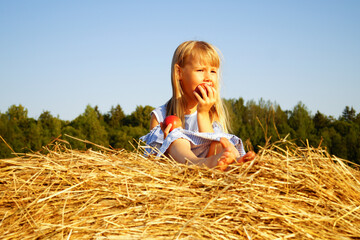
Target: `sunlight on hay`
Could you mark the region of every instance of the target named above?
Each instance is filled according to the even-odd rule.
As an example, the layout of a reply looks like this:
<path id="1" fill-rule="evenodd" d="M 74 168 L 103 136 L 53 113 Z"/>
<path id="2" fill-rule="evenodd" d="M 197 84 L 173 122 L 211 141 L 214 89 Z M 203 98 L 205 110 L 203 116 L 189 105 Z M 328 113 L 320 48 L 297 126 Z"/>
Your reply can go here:
<path id="1" fill-rule="evenodd" d="M 253 162 L 232 166 L 228 172 L 178 164 L 167 158 L 144 158 L 141 146 L 133 152 L 108 149 L 81 151 L 73 150 L 62 139 L 41 152 L 0 160 L 0 239 L 7 239 L 337 239 L 360 239 L 360 172 L 354 168 L 350 168 L 343 160 L 331 156 L 319 148 L 299 147 L 285 140 L 273 144 L 259 151 L 258 155 Z"/>

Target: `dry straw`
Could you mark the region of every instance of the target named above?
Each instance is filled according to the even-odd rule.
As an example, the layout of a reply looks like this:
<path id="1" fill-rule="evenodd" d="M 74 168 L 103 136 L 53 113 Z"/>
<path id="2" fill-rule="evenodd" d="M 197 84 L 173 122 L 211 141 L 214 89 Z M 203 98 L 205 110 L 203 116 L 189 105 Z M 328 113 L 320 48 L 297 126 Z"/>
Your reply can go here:
<path id="1" fill-rule="evenodd" d="M 62 139 L 40 152 L 18 156 L 14 158 L 0 160 L 0 239 L 255 239 L 360 239 L 360 171 L 350 167 L 342 160 L 332 156 L 320 148 L 299 147 L 286 140 L 277 142 L 262 149 L 254 161 L 239 165 L 233 165 L 229 171 L 225 172 L 193 166 L 180 165 L 167 158 L 144 158 L 140 145 L 134 153 L 103 148 L 84 152 L 73 150 Z"/>

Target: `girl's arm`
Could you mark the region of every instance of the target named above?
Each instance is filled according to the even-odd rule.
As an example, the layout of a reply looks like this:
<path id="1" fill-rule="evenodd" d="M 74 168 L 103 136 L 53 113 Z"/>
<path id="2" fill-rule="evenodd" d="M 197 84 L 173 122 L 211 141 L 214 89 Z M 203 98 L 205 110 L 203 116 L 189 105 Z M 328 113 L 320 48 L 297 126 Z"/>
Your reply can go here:
<path id="1" fill-rule="evenodd" d="M 214 132 L 210 118 L 209 113 L 207 112 L 199 112 L 197 113 L 197 117 L 199 132 Z"/>
<path id="2" fill-rule="evenodd" d="M 150 126 L 150 130 L 151 130 L 158 125 L 159 125 L 159 123 L 155 115 L 153 114 L 151 114 Z"/>

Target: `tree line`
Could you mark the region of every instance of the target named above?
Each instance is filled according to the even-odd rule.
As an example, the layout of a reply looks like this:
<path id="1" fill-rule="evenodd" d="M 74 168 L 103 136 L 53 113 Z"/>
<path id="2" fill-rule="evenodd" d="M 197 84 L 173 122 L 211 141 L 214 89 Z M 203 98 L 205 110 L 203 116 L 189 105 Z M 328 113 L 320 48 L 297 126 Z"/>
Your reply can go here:
<path id="1" fill-rule="evenodd" d="M 101 145 L 119 149 L 133 150 L 134 141 L 149 132 L 150 113 L 154 108 L 150 106 L 137 106 L 134 112 L 128 115 L 124 113 L 120 105 L 113 106 L 109 112 L 101 113 L 97 106 L 93 107 L 88 105 L 83 113 L 71 121 L 66 121 L 53 116 L 49 111 L 45 111 L 36 119 L 28 117 L 28 111 L 23 105 L 11 105 L 5 113 L 0 113 L 0 158 L 6 158 L 14 156 L 12 152 L 20 153 L 40 150 L 59 136 L 69 142 L 73 149 L 83 150 L 94 146 L 65 136 L 67 135 L 86 140 Z M 346 106 L 340 117 L 327 116 L 317 111 L 313 116 L 301 101 L 290 110 L 282 110 L 278 104 L 260 99 L 257 103 L 253 100 L 245 102 L 243 98 L 237 99 L 224 99 L 228 111 L 231 128 L 231 132 L 253 147 L 255 151 L 259 151 L 259 146 L 264 146 L 267 142 L 275 141 L 286 137 L 302 147 L 307 140 L 310 146 L 323 146 L 329 153 L 356 163 L 360 165 L 360 115 L 351 107 Z"/>

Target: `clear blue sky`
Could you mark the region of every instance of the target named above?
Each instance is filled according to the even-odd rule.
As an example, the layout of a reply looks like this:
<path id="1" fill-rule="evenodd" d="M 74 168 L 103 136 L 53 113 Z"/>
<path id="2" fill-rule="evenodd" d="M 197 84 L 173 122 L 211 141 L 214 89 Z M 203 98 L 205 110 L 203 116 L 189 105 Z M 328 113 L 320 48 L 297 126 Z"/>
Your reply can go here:
<path id="1" fill-rule="evenodd" d="M 352 107 L 360 113 L 360 0 L 312 0 L 198 1 L 108 1 L 94 1 L 86 0 L 56 1 L 0 0 L 0 112 L 5 113 L 10 105 L 21 104 L 28 109 L 28 116 L 37 119 L 45 109 L 64 120 L 71 120 L 84 112 L 86 105 L 97 106 L 104 114 L 119 103 L 127 115 L 133 112 L 138 105 L 159 106 L 171 98 L 170 65 L 173 52 L 180 43 L 187 40 L 205 40 L 217 46 L 223 54 L 223 75 L 222 98 L 242 98 L 246 101 L 263 99 L 275 102 L 285 110 L 291 110 L 301 100 L 314 115 L 318 110 L 324 114 L 339 117 L 346 105 Z"/>

